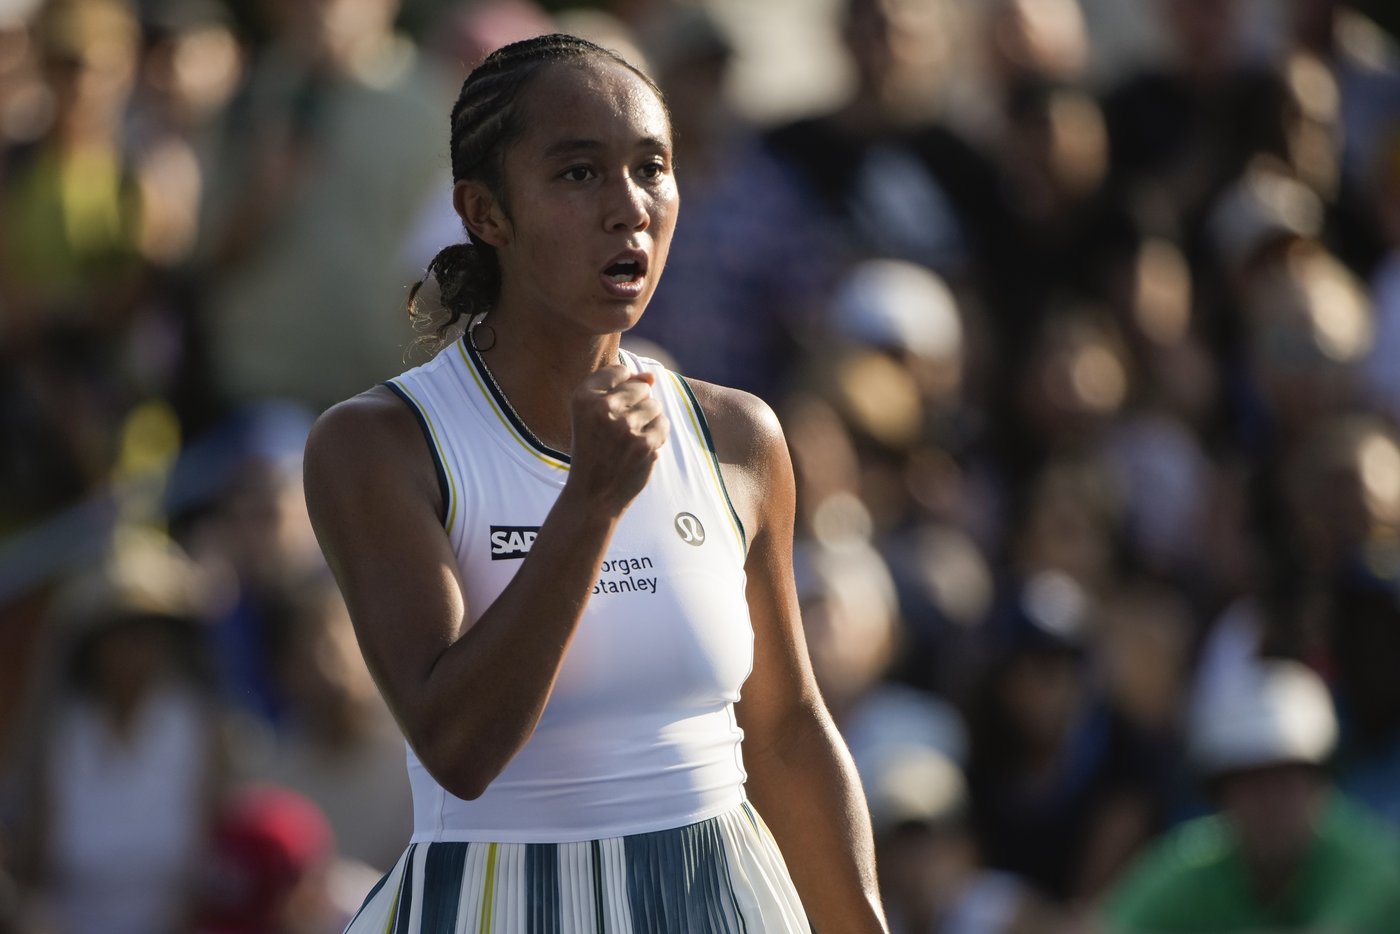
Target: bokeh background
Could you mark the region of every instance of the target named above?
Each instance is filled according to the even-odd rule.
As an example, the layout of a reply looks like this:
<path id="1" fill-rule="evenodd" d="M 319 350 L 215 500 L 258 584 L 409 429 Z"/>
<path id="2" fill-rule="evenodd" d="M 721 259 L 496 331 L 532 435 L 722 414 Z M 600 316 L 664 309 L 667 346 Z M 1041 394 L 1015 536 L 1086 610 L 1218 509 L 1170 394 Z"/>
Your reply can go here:
<path id="1" fill-rule="evenodd" d="M 1324 679 L 1341 730 L 1325 775 L 1379 837 L 1400 831 L 1400 7 L 1389 0 L 624 0 L 586 6 L 486 0 L 0 0 L 0 932 L 334 931 L 399 853 L 411 822 L 401 740 L 374 690 L 308 525 L 300 485 L 301 445 L 317 412 L 424 359 L 402 304 L 433 253 L 463 236 L 450 205 L 446 115 L 469 68 L 500 43 L 558 29 L 591 37 L 644 65 L 671 97 L 684 211 L 657 299 L 628 342 L 694 377 L 738 386 L 766 398 L 783 420 L 799 480 L 798 580 L 815 668 L 870 792 L 891 915 L 899 932 L 1095 931 L 1130 866 L 1167 832 L 1217 806 L 1193 741 L 1214 690 L 1246 680 L 1262 657 L 1295 659 Z"/>

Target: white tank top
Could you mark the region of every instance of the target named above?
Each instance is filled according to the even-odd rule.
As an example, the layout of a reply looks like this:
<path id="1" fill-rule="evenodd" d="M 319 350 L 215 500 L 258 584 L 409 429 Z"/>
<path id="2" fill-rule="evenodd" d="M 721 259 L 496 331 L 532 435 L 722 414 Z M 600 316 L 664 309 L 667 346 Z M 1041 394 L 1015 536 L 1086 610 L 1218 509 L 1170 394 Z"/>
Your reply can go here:
<path id="1" fill-rule="evenodd" d="M 619 523 L 546 707 L 531 738 L 477 800 L 462 800 L 440 787 L 409 748 L 408 763 L 415 813 L 414 841 L 572 842 L 676 827 L 718 815 L 744 801 L 741 732 L 732 709 L 753 662 L 753 635 L 744 590 L 745 533 L 725 489 L 704 415 L 685 380 L 654 361 L 623 352 L 624 365 L 656 374 L 655 392 L 671 424 L 671 433 L 646 485 Z M 388 382 L 417 414 L 435 458 L 445 506 L 444 524 L 461 569 L 472 623 L 493 603 L 515 574 L 568 476 L 569 457 L 540 443 L 517 418 L 475 352 L 461 339 L 427 363 Z"/>

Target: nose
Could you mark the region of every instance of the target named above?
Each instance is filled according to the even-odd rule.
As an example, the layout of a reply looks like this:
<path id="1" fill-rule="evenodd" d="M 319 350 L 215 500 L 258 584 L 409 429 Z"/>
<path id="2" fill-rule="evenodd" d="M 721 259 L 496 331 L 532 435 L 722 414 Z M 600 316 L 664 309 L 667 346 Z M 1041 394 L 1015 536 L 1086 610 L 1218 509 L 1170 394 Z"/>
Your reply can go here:
<path id="1" fill-rule="evenodd" d="M 609 231 L 627 231 L 642 230 L 649 226 L 650 220 L 647 192 L 632 179 L 630 175 L 622 175 L 613 187 L 613 192 L 609 201 L 605 225 Z"/>

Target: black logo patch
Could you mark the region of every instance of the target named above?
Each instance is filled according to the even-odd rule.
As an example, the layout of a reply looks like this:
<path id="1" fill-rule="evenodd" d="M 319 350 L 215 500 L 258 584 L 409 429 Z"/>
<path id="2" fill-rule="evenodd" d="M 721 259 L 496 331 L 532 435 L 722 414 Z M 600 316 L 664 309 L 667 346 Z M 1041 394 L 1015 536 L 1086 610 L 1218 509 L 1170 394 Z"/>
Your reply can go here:
<path id="1" fill-rule="evenodd" d="M 539 527 L 509 526 L 494 526 L 490 526 L 491 560 L 522 559 L 529 551 L 539 531 Z"/>
<path id="2" fill-rule="evenodd" d="M 704 543 L 706 536 L 703 526 L 698 518 L 689 512 L 683 512 L 676 515 L 674 522 L 675 530 L 685 543 L 698 547 Z"/>

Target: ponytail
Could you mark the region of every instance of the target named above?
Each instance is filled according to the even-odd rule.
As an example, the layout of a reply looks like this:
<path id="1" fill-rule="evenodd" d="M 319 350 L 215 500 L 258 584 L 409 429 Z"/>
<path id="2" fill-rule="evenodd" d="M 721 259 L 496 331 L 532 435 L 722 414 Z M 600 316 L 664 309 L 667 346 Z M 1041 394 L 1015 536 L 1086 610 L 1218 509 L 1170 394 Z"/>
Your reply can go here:
<path id="1" fill-rule="evenodd" d="M 500 271 L 494 247 L 481 243 L 469 241 L 448 246 L 440 251 L 429 264 L 422 279 L 412 286 L 407 297 L 406 309 L 414 329 L 423 332 L 416 342 L 434 351 L 450 342 L 452 330 L 460 323 L 491 311 L 498 300 L 501 282 Z M 426 305 L 420 298 L 420 291 L 429 278 L 433 279 L 439 291 L 439 302 Z"/>

